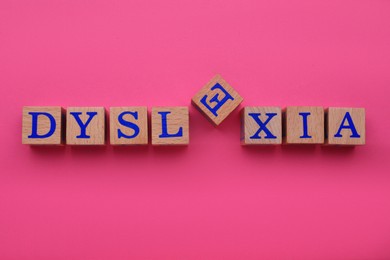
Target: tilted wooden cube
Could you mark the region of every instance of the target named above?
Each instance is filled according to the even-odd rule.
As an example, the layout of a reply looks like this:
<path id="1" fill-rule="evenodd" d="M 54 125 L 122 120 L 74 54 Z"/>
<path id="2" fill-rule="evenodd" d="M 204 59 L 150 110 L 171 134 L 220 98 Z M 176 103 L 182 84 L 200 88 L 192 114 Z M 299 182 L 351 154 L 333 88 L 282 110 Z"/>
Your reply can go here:
<path id="1" fill-rule="evenodd" d="M 365 108 L 351 108 L 329 107 L 326 112 L 326 126 L 327 130 L 326 133 L 327 137 L 326 144 L 335 145 L 365 145 Z"/>
<path id="2" fill-rule="evenodd" d="M 219 125 L 234 109 L 236 109 L 243 100 L 243 98 L 223 79 L 220 75 L 216 75 L 213 79 L 206 84 L 192 99 L 192 102 L 198 109 L 203 114 L 215 125 Z"/>
<path id="3" fill-rule="evenodd" d="M 69 145 L 105 145 L 105 111 L 104 107 L 67 107 L 66 138 L 66 143 Z"/>
<path id="4" fill-rule="evenodd" d="M 278 144 L 282 144 L 282 111 L 280 107 L 244 107 L 241 112 L 241 144 L 246 145 L 259 145 Z"/>
<path id="5" fill-rule="evenodd" d="M 151 112 L 152 144 L 155 145 L 189 145 L 189 114 L 188 107 L 153 107 Z"/>
<path id="6" fill-rule="evenodd" d="M 147 107 L 144 106 L 140 107 L 110 107 L 110 145 L 144 145 L 148 144 L 148 122 Z"/>
<path id="7" fill-rule="evenodd" d="M 27 106 L 23 108 L 22 129 L 22 144 L 39 145 L 59 145 L 63 143 L 63 127 L 64 111 L 62 107 L 58 106 Z"/>
<path id="8" fill-rule="evenodd" d="M 316 107 L 312 106 L 306 107 L 295 107 L 291 106 L 286 108 L 285 113 L 285 140 L 286 144 L 324 144 L 324 111 L 323 107 Z"/>

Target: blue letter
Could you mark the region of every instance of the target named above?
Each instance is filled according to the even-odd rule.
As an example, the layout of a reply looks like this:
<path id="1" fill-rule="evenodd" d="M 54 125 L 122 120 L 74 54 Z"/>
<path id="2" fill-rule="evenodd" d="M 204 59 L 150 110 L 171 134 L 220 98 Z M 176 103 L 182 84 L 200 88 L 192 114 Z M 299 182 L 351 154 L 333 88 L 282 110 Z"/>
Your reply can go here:
<path id="1" fill-rule="evenodd" d="M 266 121 L 264 122 L 261 121 L 259 117 L 262 114 L 258 113 L 249 113 L 248 115 L 252 117 L 256 122 L 259 126 L 259 128 L 257 132 L 252 136 L 251 135 L 250 139 L 261 139 L 260 135 L 259 135 L 261 131 L 264 131 L 266 135 L 265 134 L 265 139 L 276 139 L 277 137 L 273 135 L 269 129 L 266 126 L 273 117 L 277 115 L 277 113 L 266 113 L 266 114 L 268 117 Z"/>
<path id="2" fill-rule="evenodd" d="M 210 107 L 208 103 L 207 105 L 207 97 L 209 96 L 205 95 L 201 100 L 201 103 L 211 112 L 212 112 L 214 116 L 218 116 L 217 112 L 221 106 L 223 106 L 229 99 L 234 100 L 234 98 L 218 83 L 217 83 L 210 89 L 212 90 L 216 89 L 220 89 L 223 93 L 225 96 L 220 100 L 218 99 L 219 95 L 218 93 L 213 96 L 210 100 L 209 102 L 211 103 L 215 102 L 216 103 L 214 107 Z"/>
<path id="3" fill-rule="evenodd" d="M 343 119 L 338 131 L 334 136 L 335 137 L 342 137 L 341 132 L 342 129 L 350 129 L 352 133 L 352 135 L 350 135 L 350 138 L 360 138 L 360 136 L 357 131 L 352 119 L 349 112 L 346 112 L 345 116 Z M 345 121 L 349 122 L 348 123 L 348 125 L 345 125 Z"/>
<path id="4" fill-rule="evenodd" d="M 123 133 L 120 129 L 117 130 L 118 136 L 118 138 L 122 138 L 122 137 L 130 139 L 135 137 L 139 134 L 140 130 L 138 126 L 135 124 L 131 122 L 124 120 L 123 117 L 124 115 L 129 114 L 133 116 L 137 121 L 138 119 L 138 112 L 134 112 L 126 111 L 127 112 L 123 112 L 118 116 L 118 120 L 121 125 L 126 126 L 133 129 L 134 130 L 134 134 L 132 135 L 127 135 Z"/>
<path id="5" fill-rule="evenodd" d="M 299 137 L 302 138 L 312 138 L 312 136 L 309 136 L 308 133 L 308 126 L 307 117 L 312 113 L 308 112 L 302 112 L 298 114 L 302 116 L 303 124 L 303 135 Z"/>
<path id="6" fill-rule="evenodd" d="M 28 115 L 29 113 L 32 117 L 32 131 L 31 135 L 28 136 L 28 138 L 47 138 L 51 136 L 55 131 L 56 127 L 56 123 L 55 119 L 51 114 L 44 112 L 29 112 Z M 38 132 L 38 116 L 41 115 L 42 115 L 47 117 L 50 121 L 50 127 L 49 131 L 45 134 L 39 135 Z"/>
<path id="7" fill-rule="evenodd" d="M 160 114 L 162 118 L 162 134 L 158 136 L 161 138 L 179 137 L 183 136 L 183 129 L 184 128 L 180 127 L 177 133 L 175 134 L 170 134 L 168 133 L 167 120 L 167 114 L 169 114 L 172 112 L 158 112 L 158 114 Z"/>
<path id="8" fill-rule="evenodd" d="M 90 136 L 88 135 L 86 135 L 86 129 L 89 124 L 94 116 L 97 115 L 97 112 L 86 112 L 86 113 L 89 117 L 84 125 L 79 116 L 80 114 L 81 116 L 82 112 L 70 112 L 71 115 L 73 115 L 80 127 L 80 131 L 81 129 L 80 135 L 76 136 L 76 138 L 90 138 Z"/>

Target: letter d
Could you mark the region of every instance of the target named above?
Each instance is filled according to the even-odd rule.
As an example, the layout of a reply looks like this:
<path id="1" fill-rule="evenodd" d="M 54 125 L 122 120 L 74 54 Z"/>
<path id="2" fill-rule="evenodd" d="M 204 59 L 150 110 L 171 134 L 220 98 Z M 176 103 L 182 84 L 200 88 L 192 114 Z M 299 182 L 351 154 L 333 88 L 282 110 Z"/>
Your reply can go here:
<path id="1" fill-rule="evenodd" d="M 47 138 L 53 135 L 55 131 L 56 127 L 56 123 L 55 119 L 50 113 L 44 112 L 29 112 L 28 115 L 29 113 L 32 117 L 32 125 L 31 134 L 27 137 L 30 138 Z M 38 120 L 39 116 L 45 116 L 49 119 L 50 123 L 50 128 L 48 132 L 44 134 L 38 134 Z"/>

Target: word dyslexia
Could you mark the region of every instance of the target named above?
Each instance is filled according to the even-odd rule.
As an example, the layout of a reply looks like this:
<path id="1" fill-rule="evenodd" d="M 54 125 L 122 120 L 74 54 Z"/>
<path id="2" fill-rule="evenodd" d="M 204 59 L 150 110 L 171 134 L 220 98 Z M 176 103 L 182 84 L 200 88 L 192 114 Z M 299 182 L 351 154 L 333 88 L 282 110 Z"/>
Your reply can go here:
<path id="1" fill-rule="evenodd" d="M 365 108 L 341 108 L 331 107 L 325 110 L 321 107 L 287 107 L 284 111 L 279 107 L 262 107 L 244 107 L 241 112 L 241 144 L 246 145 L 289 144 L 321 144 L 344 145 L 365 145 Z M 68 107 L 65 112 L 64 108 L 53 106 L 28 106 L 23 108 L 22 144 L 35 145 L 57 145 L 65 143 L 69 145 L 105 145 L 105 107 Z M 148 112 L 146 107 L 111 107 L 109 113 L 109 127 L 110 145 L 145 145 L 149 143 L 148 126 Z M 216 126 L 222 122 L 239 106 L 243 99 L 224 79 L 217 75 L 200 90 L 192 99 L 192 104 Z M 151 111 L 151 144 L 156 145 L 189 145 L 189 114 L 188 107 L 153 107 Z"/>

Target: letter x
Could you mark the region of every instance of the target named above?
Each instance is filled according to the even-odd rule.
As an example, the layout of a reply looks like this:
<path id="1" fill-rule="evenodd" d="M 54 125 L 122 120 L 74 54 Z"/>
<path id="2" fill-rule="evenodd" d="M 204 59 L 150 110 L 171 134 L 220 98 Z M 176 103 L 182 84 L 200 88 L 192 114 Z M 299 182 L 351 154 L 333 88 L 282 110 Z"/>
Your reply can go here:
<path id="1" fill-rule="evenodd" d="M 249 113 L 248 115 L 252 117 L 259 126 L 259 128 L 256 133 L 252 136 L 251 135 L 250 139 L 261 139 L 260 134 L 263 130 L 265 133 L 265 139 L 276 139 L 277 137 L 273 135 L 269 129 L 266 126 L 273 117 L 277 115 L 277 113 L 266 113 L 266 114 L 268 117 L 265 122 L 261 121 L 260 116 L 262 114 L 258 113 Z"/>

